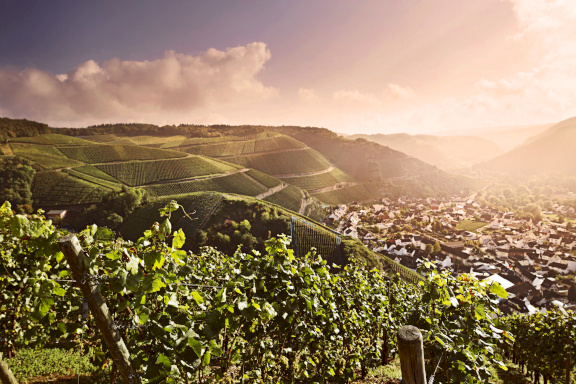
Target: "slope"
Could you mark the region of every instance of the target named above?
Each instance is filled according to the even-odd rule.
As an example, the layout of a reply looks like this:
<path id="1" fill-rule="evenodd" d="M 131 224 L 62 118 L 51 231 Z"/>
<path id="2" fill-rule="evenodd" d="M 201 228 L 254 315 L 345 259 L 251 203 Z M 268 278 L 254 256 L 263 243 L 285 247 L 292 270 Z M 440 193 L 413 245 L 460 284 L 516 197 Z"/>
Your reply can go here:
<path id="1" fill-rule="evenodd" d="M 472 136 L 447 136 L 443 137 L 428 135 L 412 135 L 401 133 L 403 134 L 391 134 L 387 135 L 383 134 L 367 135 L 362 134 L 352 135 L 346 138 L 351 139 L 363 138 L 405 153 L 409 155 L 446 170 L 468 166 L 486 160 L 490 159 L 504 153 L 493 141 L 478 137 Z"/>
<path id="2" fill-rule="evenodd" d="M 570 176 L 576 176 L 576 153 L 573 148 L 576 143 L 576 118 L 572 118 L 561 122 L 549 129 L 550 133 L 530 143 L 520 146 L 505 154 L 489 161 L 476 165 L 477 169 L 482 169 L 514 175 L 532 175 L 557 171 L 562 172 Z"/>

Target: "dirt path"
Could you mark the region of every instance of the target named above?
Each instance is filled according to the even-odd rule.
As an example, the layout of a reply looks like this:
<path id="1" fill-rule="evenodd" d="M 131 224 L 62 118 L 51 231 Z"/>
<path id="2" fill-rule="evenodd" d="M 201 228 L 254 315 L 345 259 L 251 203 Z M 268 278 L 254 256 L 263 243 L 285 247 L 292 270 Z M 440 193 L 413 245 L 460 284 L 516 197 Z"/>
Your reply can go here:
<path id="1" fill-rule="evenodd" d="M 300 208 L 298 212 L 299 214 L 304 215 L 305 215 L 306 209 L 309 204 L 312 203 L 313 199 L 312 198 L 308 199 L 306 199 L 306 195 L 305 195 L 304 191 L 301 191 L 302 195 L 302 199 Z"/>
<path id="2" fill-rule="evenodd" d="M 275 187 L 271 188 L 267 191 L 255 196 L 255 198 L 260 199 L 264 199 L 269 196 L 282 190 L 288 186 L 289 185 L 285 183 L 281 183 L 281 184 Z"/>
<path id="3" fill-rule="evenodd" d="M 334 185 L 310 191 L 307 191 L 311 194 L 318 193 L 327 192 L 342 188 L 344 187 L 357 185 L 362 184 L 359 182 L 340 182 Z"/>
<path id="4" fill-rule="evenodd" d="M 295 174 L 283 174 L 271 175 L 274 177 L 282 179 L 283 178 L 288 178 L 304 176 L 310 176 L 317 175 L 330 172 L 335 168 L 332 164 L 327 169 L 323 170 L 305 173 Z"/>

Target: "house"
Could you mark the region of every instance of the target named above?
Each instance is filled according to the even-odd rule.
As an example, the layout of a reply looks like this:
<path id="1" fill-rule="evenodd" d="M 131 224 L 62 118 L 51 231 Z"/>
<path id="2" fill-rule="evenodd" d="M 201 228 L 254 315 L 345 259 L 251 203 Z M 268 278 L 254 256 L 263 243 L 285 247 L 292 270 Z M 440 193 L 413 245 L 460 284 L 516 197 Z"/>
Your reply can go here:
<path id="1" fill-rule="evenodd" d="M 47 212 L 46 216 L 48 219 L 52 219 L 63 218 L 66 216 L 68 211 L 66 210 L 51 210 Z"/>
<path id="2" fill-rule="evenodd" d="M 548 238 L 549 243 L 555 245 L 555 246 L 559 246 L 561 244 L 562 240 L 563 239 L 561 235 L 555 234 L 550 234 Z"/>

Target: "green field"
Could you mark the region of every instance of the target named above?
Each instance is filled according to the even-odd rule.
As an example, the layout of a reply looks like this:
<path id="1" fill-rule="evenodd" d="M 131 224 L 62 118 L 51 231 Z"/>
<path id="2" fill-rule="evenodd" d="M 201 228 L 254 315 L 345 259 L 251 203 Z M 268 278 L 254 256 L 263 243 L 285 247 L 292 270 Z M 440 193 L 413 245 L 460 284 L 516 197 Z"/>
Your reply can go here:
<path id="1" fill-rule="evenodd" d="M 351 182 L 355 181 L 352 177 L 340 170 L 336 168 L 329 172 L 316 175 L 287 178 L 283 178 L 282 180 L 290 184 L 309 191 L 316 190 L 334 185 L 341 182 Z"/>
<path id="2" fill-rule="evenodd" d="M 270 188 L 276 187 L 282 183 L 282 181 L 278 179 L 266 174 L 253 169 L 251 169 L 245 173 L 267 187 Z"/>
<path id="3" fill-rule="evenodd" d="M 290 185 L 280 191 L 273 194 L 265 198 L 264 200 L 270 202 L 280 205 L 289 209 L 293 211 L 298 212 L 301 206 L 303 197 L 301 190 L 294 186 Z"/>
<path id="4" fill-rule="evenodd" d="M 54 172 L 42 172 L 36 173 L 32 188 L 34 203 L 41 206 L 52 206 L 82 204 L 90 204 L 99 202 L 103 196 L 112 191 L 112 189 L 84 180 L 78 178 L 63 172 L 58 171 Z"/>
<path id="5" fill-rule="evenodd" d="M 255 196 L 268 190 L 253 179 L 241 172 L 227 175 L 227 176 L 196 180 L 187 182 L 158 184 L 147 187 L 145 188 L 151 195 L 156 196 L 178 195 L 196 192 L 209 191 L 233 193 L 250 196 Z"/>
<path id="6" fill-rule="evenodd" d="M 490 223 L 484 222 L 480 222 L 473 220 L 462 220 L 456 225 L 455 229 L 459 230 L 463 230 L 467 231 L 474 232 L 478 229 L 483 227 L 489 224 Z"/>
<path id="7" fill-rule="evenodd" d="M 63 147 L 59 149 L 63 154 L 72 159 L 91 164 L 135 160 L 151 160 L 184 157 L 187 155 L 181 152 L 158 149 L 154 148 L 142 147 L 134 145 L 92 145 L 94 146 L 72 147 Z"/>
<path id="8" fill-rule="evenodd" d="M 178 149 L 185 152 L 195 154 L 199 154 L 212 157 L 222 157 L 237 156 L 258 153 L 291 149 L 306 148 L 304 144 L 290 137 L 282 135 L 277 136 L 248 140 L 242 140 L 223 142 L 219 142 L 201 145 L 182 146 Z"/>
<path id="9" fill-rule="evenodd" d="M 349 186 L 331 191 L 313 194 L 311 195 L 326 204 L 335 205 L 349 203 L 353 201 L 367 201 L 376 199 L 382 196 L 375 186 L 368 184 L 361 184 L 359 185 Z"/>
<path id="10" fill-rule="evenodd" d="M 330 163 L 319 153 L 311 149 L 306 150 L 281 152 L 266 154 L 260 154 L 239 156 L 228 158 L 226 160 L 243 166 L 247 168 L 252 168 L 270 175 L 288 175 L 315 172 L 324 170 L 330 167 Z"/>
<path id="11" fill-rule="evenodd" d="M 113 134 L 105 134 L 103 135 L 92 135 L 79 137 L 79 138 L 95 142 L 102 142 L 102 143 L 115 141 L 119 139 L 119 137 Z"/>
<path id="12" fill-rule="evenodd" d="M 67 173 L 79 179 L 92 183 L 99 185 L 103 187 L 115 190 L 120 190 L 122 186 L 118 181 L 114 182 L 100 178 L 92 176 L 82 172 L 77 171 L 74 169 L 64 169 L 63 172 Z"/>
<path id="13" fill-rule="evenodd" d="M 54 169 L 78 166 L 83 164 L 75 160 L 70 159 L 63 155 L 57 148 L 46 145 L 40 145 L 17 143 L 12 143 L 10 145 L 15 155 L 18 155 L 28 159 L 36 163 L 44 169 Z"/>
<path id="14" fill-rule="evenodd" d="M 103 164 L 95 166 L 101 171 L 130 186 L 138 186 L 166 180 L 172 180 L 218 174 L 233 171 L 235 168 L 208 158 L 197 156 L 187 158 L 166 160 Z"/>

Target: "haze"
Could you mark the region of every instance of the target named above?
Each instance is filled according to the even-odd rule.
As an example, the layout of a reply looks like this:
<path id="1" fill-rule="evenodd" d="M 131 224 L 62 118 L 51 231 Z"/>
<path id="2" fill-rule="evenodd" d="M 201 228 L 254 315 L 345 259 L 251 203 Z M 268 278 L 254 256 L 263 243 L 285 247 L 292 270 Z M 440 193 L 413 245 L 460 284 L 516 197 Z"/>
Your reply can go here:
<path id="1" fill-rule="evenodd" d="M 254 124 L 319 126 L 345 133 L 426 133 L 484 127 L 551 123 L 576 115 L 576 3 L 572 0 L 398 0 L 232 1 L 203 1 L 169 2 L 153 1 L 141 2 L 5 1 L 0 6 L 0 116 L 41 120 L 53 126 L 73 127 L 112 122 L 143 122 L 159 124 Z"/>

